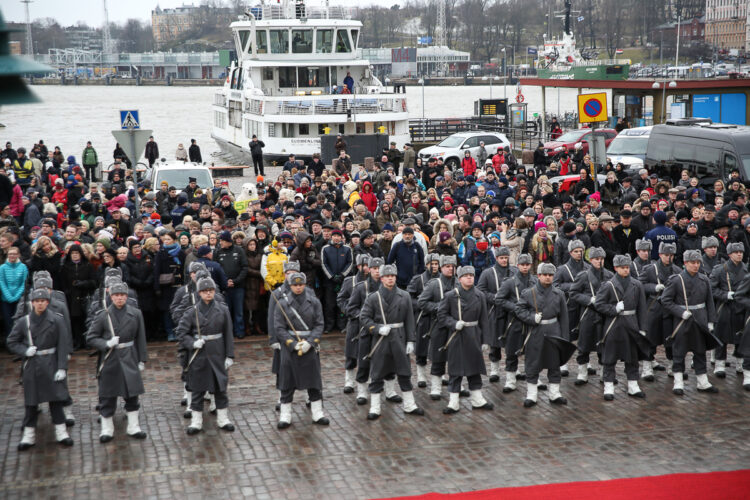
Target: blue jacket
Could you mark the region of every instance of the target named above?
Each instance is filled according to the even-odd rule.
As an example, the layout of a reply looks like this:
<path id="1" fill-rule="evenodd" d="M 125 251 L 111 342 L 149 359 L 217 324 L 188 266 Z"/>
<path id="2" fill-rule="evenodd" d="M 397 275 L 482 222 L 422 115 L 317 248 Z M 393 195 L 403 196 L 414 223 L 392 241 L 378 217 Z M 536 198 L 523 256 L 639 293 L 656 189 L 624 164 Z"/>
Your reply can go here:
<path id="1" fill-rule="evenodd" d="M 677 243 L 677 235 L 672 229 L 668 228 L 664 225 L 657 225 L 645 234 L 644 238 L 650 240 L 652 243 L 651 260 L 658 260 L 659 251 L 658 253 L 660 243 Z"/>
<path id="2" fill-rule="evenodd" d="M 17 302 L 21 297 L 25 290 L 25 286 L 28 275 L 28 268 L 20 260 L 15 263 L 7 262 L 0 266 L 0 290 L 2 293 L 2 301 L 9 303 Z"/>
<path id="3" fill-rule="evenodd" d="M 395 262 L 397 269 L 397 284 L 401 287 L 407 287 L 413 276 L 423 273 L 425 269 L 424 258 L 424 252 L 420 244 L 413 241 L 409 244 L 402 240 L 392 246 L 388 256 L 387 263 L 390 264 Z M 414 237 L 422 237 L 416 235 Z"/>
<path id="4" fill-rule="evenodd" d="M 222 292 L 227 289 L 227 277 L 225 272 L 220 264 L 211 260 L 202 257 L 197 259 L 197 261 L 202 262 L 206 265 L 206 267 L 215 283 L 217 284 Z"/>
<path id="5" fill-rule="evenodd" d="M 337 276 L 346 277 L 352 270 L 354 262 L 353 255 L 351 247 L 343 244 L 338 247 L 329 243 L 322 248 L 321 253 L 321 261 L 324 274 L 330 280 Z"/>
<path id="6" fill-rule="evenodd" d="M 489 249 L 484 252 L 479 251 L 475 246 L 469 250 L 462 260 L 462 266 L 472 265 L 475 269 L 475 282 L 477 282 L 483 270 L 494 265 L 494 260 L 491 256 L 491 250 Z"/>

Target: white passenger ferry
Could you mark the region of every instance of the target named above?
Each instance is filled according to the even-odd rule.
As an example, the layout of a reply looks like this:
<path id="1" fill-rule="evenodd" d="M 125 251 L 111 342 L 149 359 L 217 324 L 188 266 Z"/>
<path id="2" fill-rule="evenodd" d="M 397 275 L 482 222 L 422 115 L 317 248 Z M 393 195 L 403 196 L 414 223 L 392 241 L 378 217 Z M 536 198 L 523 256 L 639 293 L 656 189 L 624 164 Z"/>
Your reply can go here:
<path id="1" fill-rule="evenodd" d="M 341 134 L 350 137 L 363 134 L 385 133 L 400 147 L 409 140 L 407 101 L 405 95 L 391 92 L 374 76 L 369 61 L 356 56 L 362 25 L 361 21 L 351 20 L 350 9 L 330 6 L 310 7 L 299 1 L 282 0 L 277 4 L 264 4 L 247 12 L 231 25 L 237 53 L 237 62 L 230 67 L 225 84 L 214 96 L 212 135 L 224 152 L 234 157 L 249 159 L 249 142 L 254 134 L 265 143 L 264 154 L 266 161 L 285 161 L 291 152 L 303 159 L 321 151 L 321 136 Z"/>

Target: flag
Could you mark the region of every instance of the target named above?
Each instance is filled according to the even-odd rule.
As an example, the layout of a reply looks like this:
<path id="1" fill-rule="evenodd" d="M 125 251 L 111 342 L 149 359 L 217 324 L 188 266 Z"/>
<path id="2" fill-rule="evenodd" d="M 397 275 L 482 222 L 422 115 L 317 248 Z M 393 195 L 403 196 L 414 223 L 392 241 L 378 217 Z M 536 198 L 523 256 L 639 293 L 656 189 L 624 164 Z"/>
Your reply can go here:
<path id="1" fill-rule="evenodd" d="M 417 43 L 420 44 L 431 44 L 433 40 L 433 38 L 428 36 L 429 37 L 418 37 Z"/>
<path id="2" fill-rule="evenodd" d="M 537 52 L 538 54 L 537 48 L 532 47 L 528 47 L 527 52 L 528 55 L 537 55 Z"/>
<path id="3" fill-rule="evenodd" d="M 615 53 L 618 54 L 623 54 L 623 50 L 621 49 L 616 49 Z"/>
<path id="4" fill-rule="evenodd" d="M 580 22 L 584 20 L 584 16 L 578 16 L 577 19 L 578 22 Z"/>

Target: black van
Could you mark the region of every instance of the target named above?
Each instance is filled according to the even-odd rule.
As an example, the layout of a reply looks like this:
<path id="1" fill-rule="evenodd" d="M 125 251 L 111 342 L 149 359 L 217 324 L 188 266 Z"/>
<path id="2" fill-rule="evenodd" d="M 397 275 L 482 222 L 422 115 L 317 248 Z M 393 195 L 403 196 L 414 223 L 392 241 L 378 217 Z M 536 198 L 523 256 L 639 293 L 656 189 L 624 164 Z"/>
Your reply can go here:
<path id="1" fill-rule="evenodd" d="M 683 169 L 687 169 L 691 175 L 699 178 L 702 187 L 711 187 L 716 179 L 726 180 L 733 169 L 738 168 L 742 179 L 750 182 L 750 127 L 717 123 L 698 123 L 693 125 L 657 125 L 651 130 L 645 160 L 645 166 L 649 171 L 657 173 L 660 178 L 672 178 L 674 182 L 678 180 Z"/>

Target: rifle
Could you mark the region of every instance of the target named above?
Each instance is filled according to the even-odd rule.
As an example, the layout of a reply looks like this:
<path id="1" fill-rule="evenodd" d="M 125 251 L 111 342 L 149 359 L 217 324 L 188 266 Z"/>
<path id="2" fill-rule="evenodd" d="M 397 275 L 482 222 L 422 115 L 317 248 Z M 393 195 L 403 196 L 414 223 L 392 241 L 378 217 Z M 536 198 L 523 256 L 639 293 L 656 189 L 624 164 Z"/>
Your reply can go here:
<path id="1" fill-rule="evenodd" d="M 191 300 L 195 315 L 196 325 L 199 340 L 202 336 L 200 328 L 200 322 L 198 313 L 197 308 L 198 306 L 195 301 L 195 297 L 193 293 L 194 292 L 190 292 Z M 184 370 L 186 374 L 192 363 L 196 357 L 201 348 L 195 349 Z M 270 295 L 273 295 L 272 291 Z"/>
<path id="2" fill-rule="evenodd" d="M 664 343 L 669 342 L 673 341 L 673 340 L 683 324 L 685 323 L 686 319 L 681 319 L 680 323 L 675 328 L 670 336 Z M 689 306 L 686 291 L 684 280 L 681 275 L 678 275 L 682 283 L 683 293 L 685 304 L 686 311 L 689 311 Z"/>
<path id="3" fill-rule="evenodd" d="M 371 350 L 367 355 L 363 357 L 363 360 L 371 359 L 373 354 L 377 349 L 385 336 L 379 335 L 380 338 L 378 340 Z M 385 315 L 381 297 L 378 290 L 378 292 L 375 292 L 378 298 L 379 307 L 380 307 L 382 321 L 386 324 L 386 317 Z"/>
<path id="4" fill-rule="evenodd" d="M 277 308 L 280 310 L 290 328 L 294 333 L 297 339 L 298 343 L 302 341 L 297 331 L 294 327 L 293 324 L 282 307 L 278 299 L 273 292 L 269 293 L 276 303 Z M 301 357 L 303 354 L 301 350 L 297 350 L 299 356 Z"/>
<path id="5" fill-rule="evenodd" d="M 618 318 L 619 316 L 620 315 L 616 315 L 611 322 L 608 327 L 603 337 L 597 344 L 597 346 L 602 345 L 603 345 L 614 324 Z M 616 289 L 613 283 L 610 280 L 609 284 L 611 285 L 616 298 L 617 302 L 620 302 Z"/>
<path id="6" fill-rule="evenodd" d="M 533 332 L 533 328 L 527 327 L 529 331 L 525 338 L 524 342 L 522 346 L 516 353 L 517 356 L 519 356 L 525 352 L 525 348 L 530 337 Z M 535 314 L 539 314 L 537 303 L 535 288 L 532 288 L 532 295 L 534 304 Z"/>
<path id="7" fill-rule="evenodd" d="M 104 312 L 106 316 L 108 324 L 109 329 L 112 337 L 116 336 L 115 335 L 114 327 L 113 326 L 110 315 L 109 315 L 106 303 L 106 291 L 102 301 L 104 308 Z M 109 348 L 109 349 L 102 360 L 99 366 L 97 371 L 96 378 L 99 378 L 103 369 L 104 365 L 109 357 L 110 357 L 116 346 L 114 346 Z"/>
<path id="8" fill-rule="evenodd" d="M 457 299 L 457 306 L 459 321 L 462 321 L 462 317 L 461 304 L 460 296 L 457 288 L 453 290 L 455 290 Z M 455 330 L 447 340 L 444 346 L 438 349 L 440 351 L 445 351 L 456 335 L 458 334 L 459 330 Z"/>

